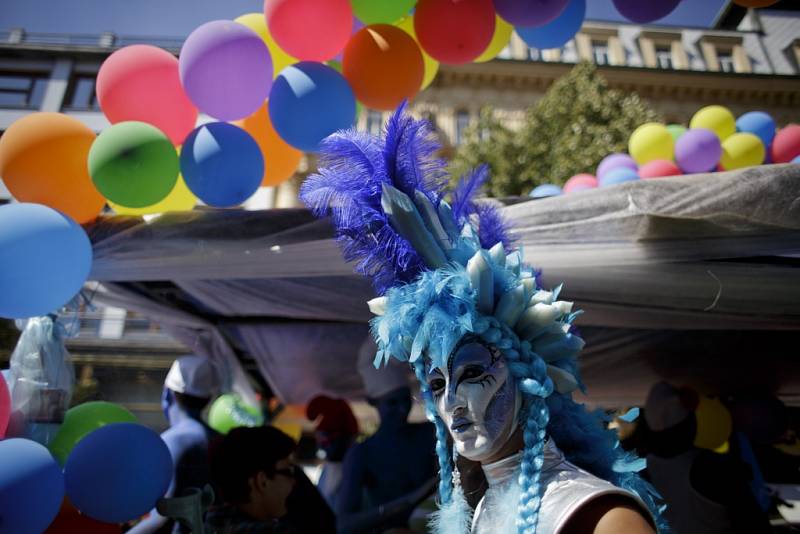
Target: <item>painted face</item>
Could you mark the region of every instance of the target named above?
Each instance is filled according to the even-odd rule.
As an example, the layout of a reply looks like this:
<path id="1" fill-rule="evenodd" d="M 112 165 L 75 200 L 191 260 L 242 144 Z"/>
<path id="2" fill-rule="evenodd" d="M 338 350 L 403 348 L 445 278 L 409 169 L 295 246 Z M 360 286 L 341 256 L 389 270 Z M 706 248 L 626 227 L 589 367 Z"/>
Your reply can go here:
<path id="1" fill-rule="evenodd" d="M 515 415 L 519 407 L 520 397 L 513 377 L 509 371 L 505 359 L 496 347 L 489 346 L 476 339 L 468 339 L 460 343 L 449 357 L 446 367 L 430 367 L 427 372 L 428 384 L 432 392 L 438 413 L 451 434 L 458 453 L 471 461 L 485 461 L 493 457 L 508 440 L 515 429 Z"/>

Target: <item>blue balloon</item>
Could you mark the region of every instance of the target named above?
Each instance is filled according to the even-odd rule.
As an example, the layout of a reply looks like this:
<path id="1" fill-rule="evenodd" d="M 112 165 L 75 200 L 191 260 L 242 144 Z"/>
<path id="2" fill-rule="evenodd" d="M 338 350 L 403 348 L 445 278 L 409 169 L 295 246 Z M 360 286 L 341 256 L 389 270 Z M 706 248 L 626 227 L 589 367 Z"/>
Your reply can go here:
<path id="1" fill-rule="evenodd" d="M 59 511 L 64 497 L 64 478 L 58 463 L 43 445 L 27 439 L 14 438 L 0 441 L 0 532 L 19 534 L 38 534 L 44 531 L 55 518 Z"/>
<path id="2" fill-rule="evenodd" d="M 790 163 L 793 164 L 800 164 L 800 155 L 799 155 L 792 159 Z"/>
<path id="3" fill-rule="evenodd" d="M 631 169 L 626 167 L 619 167 L 606 172 L 599 180 L 599 185 L 600 187 L 617 184 L 630 181 L 636 181 L 640 179 L 637 173 Z"/>
<path id="4" fill-rule="evenodd" d="M 530 197 L 535 198 L 541 198 L 553 196 L 558 196 L 563 194 L 562 188 L 554 184 L 542 184 L 533 189 L 529 194 Z"/>
<path id="5" fill-rule="evenodd" d="M 582 26 L 586 13 L 586 0 L 570 0 L 569 4 L 559 16 L 551 22 L 543 26 L 535 27 L 515 27 L 516 32 L 529 46 L 539 49 L 547 49 L 560 48 L 572 39 Z"/>
<path id="6" fill-rule="evenodd" d="M 77 294 L 88 277 L 92 261 L 92 250 L 90 242 L 84 230 L 69 217 L 44 205 L 28 203 L 0 205 L 0 317 L 11 318 L 23 318 L 48 314 L 57 310 Z"/>
<path id="7" fill-rule="evenodd" d="M 255 193 L 262 181 L 264 173 L 264 158 L 256 141 L 244 130 L 234 125 L 223 122 L 214 122 L 200 126 L 191 132 L 184 142 L 180 157 L 180 169 L 187 187 L 203 202 L 213 207 L 230 207 L 239 205 Z"/>
<path id="8" fill-rule="evenodd" d="M 356 102 L 353 92 L 345 78 L 331 67 L 317 62 L 303 61 L 285 68 L 274 81 L 268 102 L 270 118 L 274 128 L 281 138 L 291 145 L 301 150 L 313 152 L 319 150 L 319 144 L 324 138 L 338 130 L 353 127 L 356 110 Z"/>
<path id="9" fill-rule="evenodd" d="M 71 452 L 64 468 L 67 495 L 76 508 L 86 515 L 97 520 L 112 523 L 118 523 L 137 518 L 151 510 L 168 489 L 173 474 L 173 463 L 167 446 L 158 434 L 145 426 L 133 423 L 112 423 L 93 431 L 82 439 Z"/>
<path id="10" fill-rule="evenodd" d="M 736 121 L 737 131 L 751 133 L 759 137 L 762 141 L 765 147 L 769 147 L 776 133 L 776 125 L 775 121 L 769 114 L 759 111 L 753 111 L 741 115 Z"/>

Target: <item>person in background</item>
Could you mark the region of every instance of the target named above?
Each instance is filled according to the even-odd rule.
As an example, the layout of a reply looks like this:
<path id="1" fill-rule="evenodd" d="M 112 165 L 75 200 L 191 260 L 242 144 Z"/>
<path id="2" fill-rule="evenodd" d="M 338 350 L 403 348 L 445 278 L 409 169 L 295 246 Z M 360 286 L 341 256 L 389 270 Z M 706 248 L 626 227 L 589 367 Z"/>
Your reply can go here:
<path id="1" fill-rule="evenodd" d="M 772 532 L 768 518 L 759 506 L 750 488 L 752 474 L 747 466 L 734 454 L 722 454 L 694 447 L 694 441 L 697 425 L 694 410 L 698 401 L 696 393 L 688 389 L 678 389 L 664 382 L 659 382 L 650 389 L 644 410 L 644 418 L 648 428 L 647 443 L 647 472 L 652 483 L 663 497 L 667 506 L 665 513 L 667 520 L 677 534 L 710 534 L 745 533 L 754 534 Z"/>
<path id="2" fill-rule="evenodd" d="M 165 497 L 180 496 L 189 488 L 202 488 L 211 481 L 208 453 L 210 444 L 221 437 L 218 433 L 209 427 L 202 419 L 202 411 L 219 390 L 219 380 L 214 367 L 208 359 L 197 355 L 189 355 L 178 358 L 174 361 L 166 377 L 162 397 L 162 407 L 170 427 L 160 435 L 168 447 L 174 466 L 174 475 Z M 189 532 L 182 525 L 152 510 L 148 517 L 136 525 L 130 532 L 135 534 L 176 532 Z"/>
<path id="3" fill-rule="evenodd" d="M 259 533 L 287 534 L 303 532 L 290 520 L 287 501 L 296 484 L 296 477 L 299 471 L 291 460 L 296 444 L 290 437 L 274 427 L 234 427 L 211 451 L 211 470 L 214 486 L 222 503 L 207 513 L 205 522 L 206 532 L 212 534 Z"/>
<path id="4" fill-rule="evenodd" d="M 381 532 L 394 528 L 407 528 L 409 517 L 415 506 L 434 490 L 437 477 L 435 449 L 435 429 L 428 423 L 412 424 L 407 421 L 412 401 L 405 367 L 399 363 L 377 371 L 372 364 L 377 349 L 372 338 L 368 337 L 362 345 L 359 355 L 359 368 L 369 403 L 377 409 L 381 423 L 375 434 L 350 449 L 344 457 L 342 484 L 336 508 L 339 533 Z"/>
<path id="5" fill-rule="evenodd" d="M 335 510 L 342 478 L 342 464 L 345 454 L 355 441 L 359 431 L 358 423 L 347 402 L 342 399 L 335 399 L 321 395 L 312 399 L 307 406 L 306 411 L 307 418 L 312 421 L 319 419 L 316 428 L 315 435 L 319 448 L 324 455 L 324 462 L 321 468 L 321 473 L 317 482 L 317 487 L 330 507 Z"/>

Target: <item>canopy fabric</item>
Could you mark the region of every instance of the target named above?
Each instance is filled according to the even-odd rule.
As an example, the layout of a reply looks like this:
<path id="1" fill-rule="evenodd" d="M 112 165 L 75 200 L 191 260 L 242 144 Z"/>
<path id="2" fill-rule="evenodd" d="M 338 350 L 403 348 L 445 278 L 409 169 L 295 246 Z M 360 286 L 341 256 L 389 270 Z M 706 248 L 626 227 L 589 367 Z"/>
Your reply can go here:
<path id="1" fill-rule="evenodd" d="M 634 182 L 557 197 L 516 203 L 503 208 L 528 262 L 542 269 L 545 286 L 566 283 L 562 294 L 586 312 L 577 323 L 586 328 L 587 346 L 583 373 L 588 386 L 607 403 L 637 400 L 656 377 L 681 375 L 654 363 L 667 353 L 663 339 L 701 339 L 712 335 L 719 346 L 738 354 L 736 344 L 724 343 L 734 332 L 755 340 L 778 339 L 800 341 L 800 165 L 772 165 L 725 173 L 684 176 Z M 170 282 L 181 296 L 182 307 L 192 307 L 207 329 L 218 329 L 226 339 L 254 359 L 275 393 L 285 402 L 303 402 L 318 392 L 353 397 L 364 392 L 354 371 L 355 356 L 370 315 L 365 303 L 373 294 L 369 283 L 343 261 L 327 221 L 316 220 L 304 209 L 258 211 L 210 210 L 166 214 L 146 222 L 139 218 L 113 217 L 101 219 L 89 229 L 95 255 L 91 278 L 104 284 L 103 297 L 122 307 L 132 308 L 124 289 L 136 281 L 137 299 L 147 299 L 148 288 L 157 282 Z M 773 386 L 791 398 L 800 388 L 796 378 L 787 373 L 784 381 Z M 154 318 L 169 329 L 183 326 L 167 310 Z M 629 376 L 622 382 L 611 379 L 624 368 Z M 750 382 L 769 378 L 756 372 L 750 374 Z"/>

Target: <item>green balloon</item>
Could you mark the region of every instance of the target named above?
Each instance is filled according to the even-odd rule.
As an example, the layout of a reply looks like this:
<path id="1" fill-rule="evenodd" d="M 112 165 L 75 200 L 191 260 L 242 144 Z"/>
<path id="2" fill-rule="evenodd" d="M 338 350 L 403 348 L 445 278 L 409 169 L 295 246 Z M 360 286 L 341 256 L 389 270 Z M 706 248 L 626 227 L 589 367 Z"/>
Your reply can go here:
<path id="1" fill-rule="evenodd" d="M 117 404 L 103 401 L 92 401 L 75 406 L 66 412 L 64 421 L 54 438 L 48 445 L 49 450 L 61 465 L 65 464 L 70 453 L 80 440 L 93 431 L 108 424 L 121 422 L 134 423 L 138 422 L 135 416 L 127 409 Z"/>
<path id="2" fill-rule="evenodd" d="M 108 200 L 125 207 L 138 208 L 149 206 L 162 200 L 171 192 L 177 180 L 179 169 L 179 159 L 175 148 L 165 134 L 150 124 L 134 121 L 128 121 L 115 124 L 101 133 L 93 143 L 89 152 L 88 161 L 89 172 L 96 187 Z"/>
<path id="3" fill-rule="evenodd" d="M 247 404 L 236 395 L 232 394 L 224 394 L 217 398 L 212 404 L 209 410 L 208 419 L 209 426 L 221 434 L 227 434 L 231 429 L 239 427 L 254 427 L 264 425 L 264 417 L 260 408 Z"/>
<path id="4" fill-rule="evenodd" d="M 408 15 L 418 0 L 350 0 L 355 16 L 366 25 L 381 23 L 393 23 L 399 19 Z"/>
<path id="5" fill-rule="evenodd" d="M 671 124 L 666 126 L 667 129 L 673 138 L 673 141 L 677 141 L 679 137 L 683 135 L 686 132 L 687 128 L 681 125 L 677 124 Z"/>

